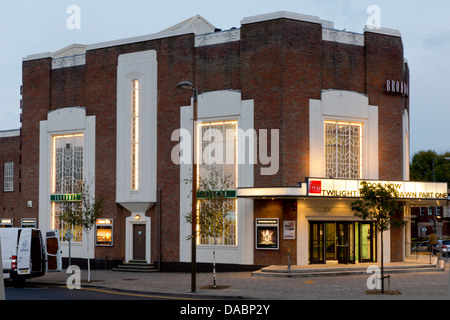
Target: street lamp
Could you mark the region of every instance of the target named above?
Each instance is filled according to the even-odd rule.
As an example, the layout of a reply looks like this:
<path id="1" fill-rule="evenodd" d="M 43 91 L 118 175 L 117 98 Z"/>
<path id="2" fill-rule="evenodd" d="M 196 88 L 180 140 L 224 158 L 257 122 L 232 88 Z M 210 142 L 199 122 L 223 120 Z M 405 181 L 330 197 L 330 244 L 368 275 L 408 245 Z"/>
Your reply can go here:
<path id="1" fill-rule="evenodd" d="M 434 183 L 435 181 L 435 160 L 443 159 L 444 160 L 450 160 L 450 157 L 445 157 L 443 158 L 433 158 L 432 163 L 433 180 Z M 434 215 L 434 231 L 436 234 L 437 229 L 436 212 Z"/>
<path id="2" fill-rule="evenodd" d="M 193 135 L 192 144 L 192 209 L 192 228 L 191 251 L 191 291 L 196 293 L 196 240 L 197 208 L 197 168 L 195 160 L 196 154 L 196 124 L 197 120 L 198 98 L 198 92 L 192 83 L 185 81 L 178 83 L 177 88 L 184 90 L 189 90 L 193 92 L 193 116 L 192 137 Z"/>

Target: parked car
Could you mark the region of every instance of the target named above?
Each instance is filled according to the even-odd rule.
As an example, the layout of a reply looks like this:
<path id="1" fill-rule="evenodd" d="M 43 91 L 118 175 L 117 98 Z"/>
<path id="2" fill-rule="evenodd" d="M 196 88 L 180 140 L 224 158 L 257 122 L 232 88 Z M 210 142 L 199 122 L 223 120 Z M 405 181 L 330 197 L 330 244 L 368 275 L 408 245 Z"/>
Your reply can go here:
<path id="1" fill-rule="evenodd" d="M 450 250 L 450 240 L 438 240 L 438 245 L 437 243 L 436 248 L 442 253 L 447 255 Z"/>
<path id="2" fill-rule="evenodd" d="M 414 245 L 412 249 L 412 252 L 429 252 L 429 242 L 422 242 Z"/>

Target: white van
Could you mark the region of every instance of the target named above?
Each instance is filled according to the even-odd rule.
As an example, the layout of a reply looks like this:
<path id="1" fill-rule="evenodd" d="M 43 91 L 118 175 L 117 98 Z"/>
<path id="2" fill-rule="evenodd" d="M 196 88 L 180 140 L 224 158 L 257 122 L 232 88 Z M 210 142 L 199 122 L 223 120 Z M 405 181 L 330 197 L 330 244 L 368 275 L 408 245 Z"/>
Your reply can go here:
<path id="1" fill-rule="evenodd" d="M 19 283 L 25 281 L 25 279 L 42 276 L 47 272 L 62 271 L 62 261 L 58 230 L 53 230 L 47 231 L 44 239 L 40 230 L 29 228 L 0 228 L 0 238 L 4 279 L 11 279 L 15 282 Z"/>

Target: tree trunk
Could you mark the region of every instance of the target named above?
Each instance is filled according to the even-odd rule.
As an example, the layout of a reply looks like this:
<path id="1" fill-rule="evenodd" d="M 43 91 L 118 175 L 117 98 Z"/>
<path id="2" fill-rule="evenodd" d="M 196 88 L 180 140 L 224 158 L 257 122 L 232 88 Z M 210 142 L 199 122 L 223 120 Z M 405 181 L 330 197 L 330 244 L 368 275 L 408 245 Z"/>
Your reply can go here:
<path id="1" fill-rule="evenodd" d="M 87 256 L 88 272 L 88 284 L 90 281 L 90 265 L 89 248 L 89 233 L 91 232 L 88 232 L 87 235 Z"/>
<path id="2" fill-rule="evenodd" d="M 384 270 L 383 265 L 384 263 L 383 258 L 384 254 L 383 239 L 383 233 L 385 232 L 382 232 L 381 235 L 381 292 L 384 293 Z"/>

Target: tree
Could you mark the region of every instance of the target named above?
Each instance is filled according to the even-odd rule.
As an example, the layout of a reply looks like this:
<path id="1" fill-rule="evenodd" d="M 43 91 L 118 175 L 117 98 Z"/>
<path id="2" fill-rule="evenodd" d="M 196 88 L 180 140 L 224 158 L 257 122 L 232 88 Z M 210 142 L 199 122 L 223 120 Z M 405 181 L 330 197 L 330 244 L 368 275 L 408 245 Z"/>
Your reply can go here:
<path id="1" fill-rule="evenodd" d="M 433 181 L 433 159 L 434 161 L 434 181 L 439 182 L 449 182 L 449 188 L 450 186 L 450 161 L 444 159 L 450 157 L 450 152 L 439 154 L 431 150 L 426 151 L 420 151 L 415 154 L 414 155 L 411 161 L 410 170 L 410 176 L 411 180 L 416 181 Z"/>
<path id="2" fill-rule="evenodd" d="M 212 242 L 213 246 L 213 287 L 216 288 L 215 247 L 219 238 L 221 238 L 231 223 L 229 216 L 229 212 L 235 211 L 235 201 L 229 201 L 228 194 L 234 187 L 231 177 L 226 175 L 216 170 L 211 170 L 203 177 L 199 179 L 198 192 L 197 191 L 198 207 L 197 221 L 198 227 L 197 237 L 205 238 Z M 186 223 L 192 223 L 192 211 L 185 215 Z M 192 239 L 192 234 L 187 237 L 192 241 L 196 241 L 196 239 Z"/>
<path id="3" fill-rule="evenodd" d="M 64 222 L 71 226 L 77 226 L 81 227 L 87 236 L 88 280 L 90 283 L 90 269 L 89 246 L 89 237 L 91 229 L 95 224 L 96 220 L 102 217 L 104 201 L 102 197 L 95 198 L 89 191 L 89 187 L 86 185 L 80 185 L 77 189 L 81 191 L 81 201 L 77 201 L 71 204 L 67 204 L 64 208 L 60 218 Z"/>
<path id="4" fill-rule="evenodd" d="M 396 228 L 404 226 L 405 222 L 394 217 L 399 209 L 399 202 L 397 201 L 399 194 L 397 190 L 393 186 L 389 185 L 383 186 L 381 183 L 373 184 L 364 181 L 361 183 L 360 194 L 361 199 L 353 201 L 351 204 L 351 209 L 356 212 L 353 214 L 365 221 L 368 220 L 374 222 L 377 232 L 381 232 L 381 265 L 382 293 L 384 293 L 384 272 L 383 265 L 384 261 L 383 246 L 383 232 L 392 228 Z"/>

